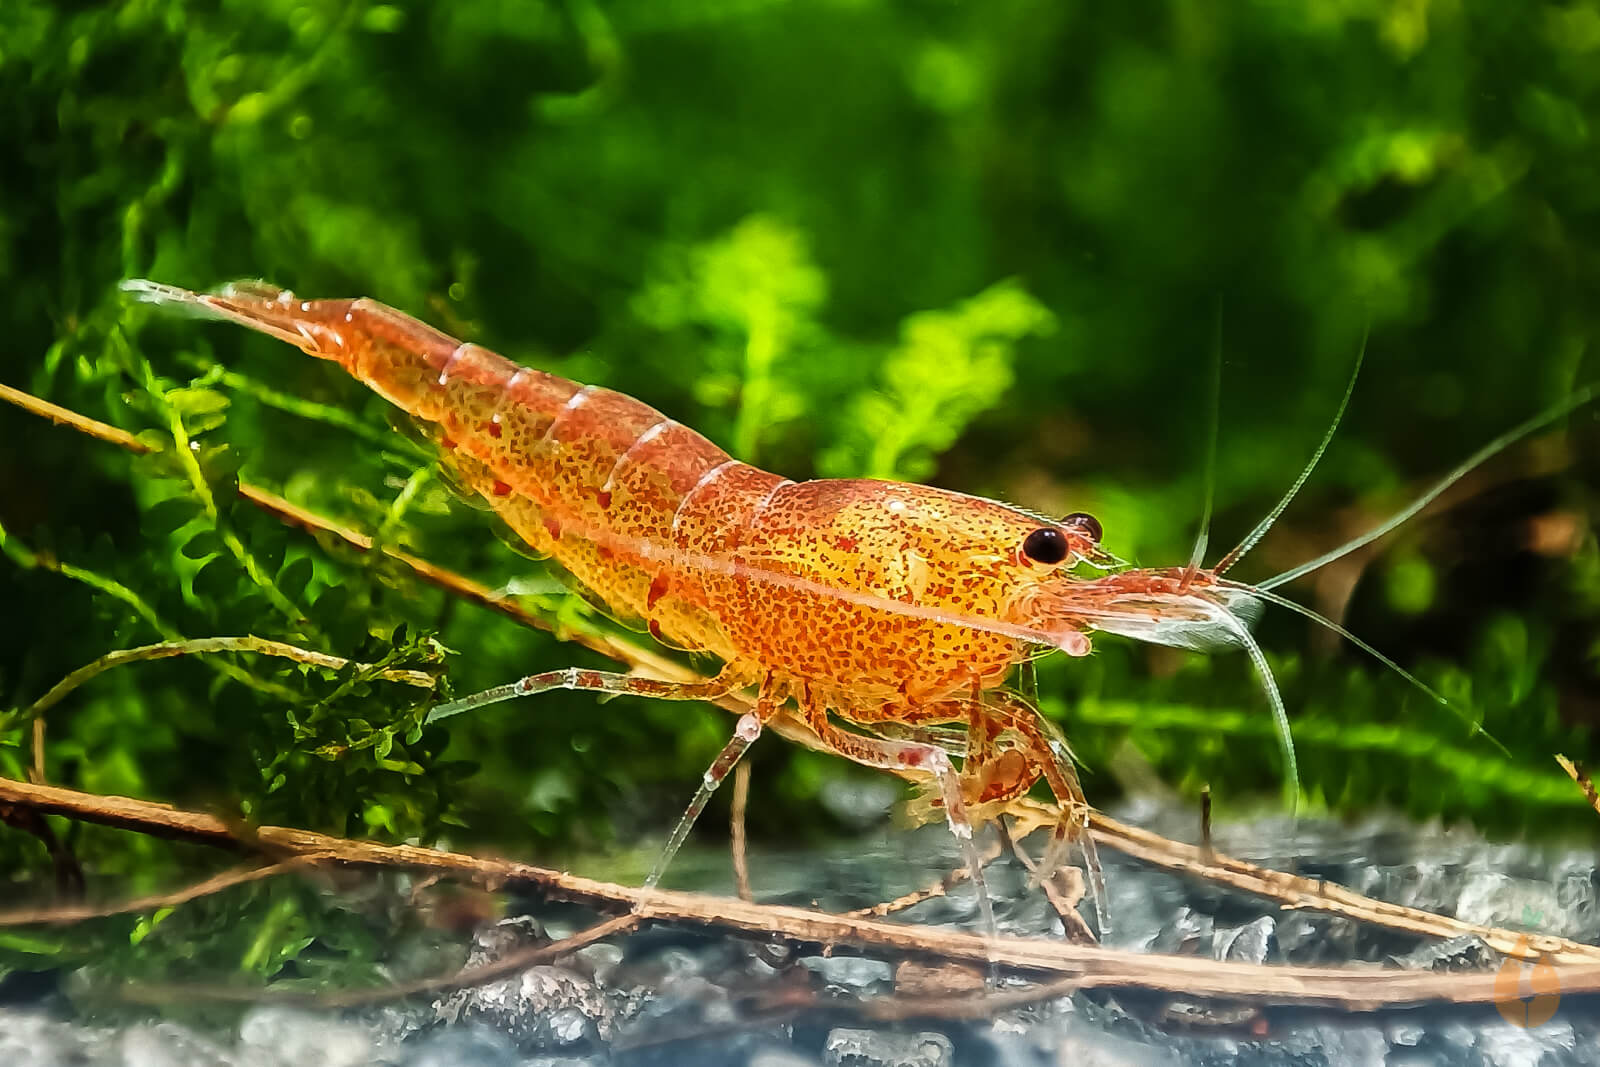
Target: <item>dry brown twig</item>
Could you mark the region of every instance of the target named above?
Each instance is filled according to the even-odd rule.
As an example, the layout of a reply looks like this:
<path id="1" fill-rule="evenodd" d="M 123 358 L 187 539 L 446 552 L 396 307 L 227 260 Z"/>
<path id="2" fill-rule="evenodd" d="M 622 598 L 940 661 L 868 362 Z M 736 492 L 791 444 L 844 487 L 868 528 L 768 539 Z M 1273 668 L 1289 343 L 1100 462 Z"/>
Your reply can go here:
<path id="1" fill-rule="evenodd" d="M 0 399 L 9 402 L 23 410 L 101 441 L 112 444 L 136 454 L 144 454 L 153 450 L 152 446 L 126 431 L 75 412 L 0 382 Z"/>
<path id="2" fill-rule="evenodd" d="M 1596 812 L 1600 814 L 1600 795 L 1592 779 L 1583 766 L 1569 759 L 1565 755 L 1557 754 L 1554 759 L 1581 789 L 1590 805 Z"/>
<path id="3" fill-rule="evenodd" d="M 47 782 L 45 755 L 46 729 L 44 718 L 35 718 L 31 727 L 31 759 L 28 771 L 30 779 L 39 785 Z"/>
<path id="4" fill-rule="evenodd" d="M 57 895 L 67 898 L 75 898 L 83 893 L 86 883 L 82 869 L 69 846 L 58 837 L 45 818 L 36 810 L 30 807 L 0 803 L 0 822 L 32 835 L 40 841 L 51 861 Z"/>
<path id="5" fill-rule="evenodd" d="M 900 912 L 927 900 L 947 895 L 950 890 L 970 878 L 971 869 L 963 865 L 950 870 L 940 879 L 920 889 L 914 890 L 899 897 L 871 906 L 847 912 L 846 916 L 881 918 Z M 985 846 L 985 850 L 979 856 L 980 864 L 985 867 L 1000 855 L 1004 845 L 996 841 Z"/>
<path id="6" fill-rule="evenodd" d="M 745 821 L 749 795 L 751 771 L 749 761 L 741 761 L 735 769 L 730 816 L 730 843 L 737 893 L 740 899 L 747 902 L 754 902 L 754 896 L 750 879 L 747 854 L 746 825 Z"/>
<path id="7" fill-rule="evenodd" d="M 972 934 L 687 893 L 626 887 L 525 864 L 403 845 L 388 846 L 279 827 L 257 827 L 246 834 L 220 818 L 126 798 L 95 796 L 61 788 L 0 779 L 0 801 L 110 826 L 237 849 L 257 849 L 352 867 L 442 872 L 498 888 L 514 882 L 552 899 L 577 902 L 600 910 L 624 912 L 615 928 L 595 933 L 595 938 L 631 928 L 632 923 L 670 922 L 716 929 L 761 941 L 779 938 L 801 948 L 849 945 L 901 958 L 940 959 L 961 964 L 993 964 L 1021 974 L 1063 980 L 1060 989 L 1117 988 L 1270 1004 L 1366 1011 L 1431 1002 L 1479 1004 L 1503 1001 L 1505 992 L 1492 973 L 1458 974 L 1361 967 L 1331 968 L 1254 964 L 1081 946 L 1057 939 L 987 938 Z M 1600 993 L 1600 949 L 1547 937 L 1564 950 L 1551 954 L 1563 995 Z M 351 997 L 399 996 L 442 988 L 461 979 L 458 975 L 392 991 L 351 993 Z M 951 1011 L 993 1010 L 969 997 Z M 937 1001 L 919 1005 L 921 1012 L 933 1014 Z"/>
<path id="8" fill-rule="evenodd" d="M 1600 960 L 1600 947 L 1582 944 L 1563 938 L 1485 926 L 1371 898 L 1334 883 L 1264 868 L 1218 852 L 1178 842 L 1118 821 L 1100 812 L 1090 812 L 1090 827 L 1097 843 L 1175 874 L 1192 877 L 1278 902 L 1283 908 L 1320 911 L 1410 934 L 1444 939 L 1476 935 L 1498 953 L 1531 960 L 1540 956 L 1563 960 Z M 1034 826 L 1055 824 L 1055 808 L 1026 798 L 1013 805 L 1013 813 L 1024 813 Z"/>

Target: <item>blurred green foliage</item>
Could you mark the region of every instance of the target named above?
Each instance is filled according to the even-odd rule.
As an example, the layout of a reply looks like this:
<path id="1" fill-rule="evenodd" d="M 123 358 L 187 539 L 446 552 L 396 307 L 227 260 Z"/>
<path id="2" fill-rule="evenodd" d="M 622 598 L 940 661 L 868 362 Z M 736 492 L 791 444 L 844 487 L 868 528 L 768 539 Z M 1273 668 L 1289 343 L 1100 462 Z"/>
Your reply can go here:
<path id="1" fill-rule="evenodd" d="M 785 475 L 914 477 L 1056 513 L 1097 513 L 1117 554 L 1151 564 L 1185 561 L 1202 505 L 1208 355 L 1219 309 L 1225 358 L 1214 545 L 1242 535 L 1294 476 L 1322 429 L 1364 333 L 1372 353 L 1346 426 L 1310 487 L 1244 569 L 1271 575 L 1362 530 L 1492 435 L 1599 375 L 1600 197 L 1593 128 L 1600 103 L 1600 3 L 1505 5 L 1486 0 L 1192 3 L 672 0 L 410 3 L 134 0 L 113 4 L 10 0 L 0 8 L 0 311 L 3 381 L 142 435 L 161 449 L 140 459 L 7 408 L 0 411 L 0 773 L 20 776 L 28 759 L 25 708 L 63 675 L 109 651 L 182 636 L 257 634 L 364 661 L 439 667 L 458 693 L 593 657 L 421 586 L 399 565 L 283 526 L 234 497 L 238 477 L 517 595 L 567 627 L 606 627 L 537 567 L 507 551 L 433 473 L 425 451 L 386 426 L 386 405 L 333 368 L 241 331 L 158 319 L 117 299 L 115 281 L 135 275 L 201 288 L 261 276 L 310 296 L 369 295 L 542 368 L 627 391 Z M 1510 829 L 1592 819 L 1549 755 L 1590 755 L 1600 690 L 1600 551 L 1596 547 L 1597 417 L 1580 411 L 1561 432 L 1505 455 L 1387 543 L 1294 588 L 1449 695 L 1511 747 L 1508 761 L 1395 677 L 1279 612 L 1261 630 L 1296 724 L 1307 800 L 1344 812 L 1388 805 Z M 102 675 L 49 716 L 50 780 L 339 832 L 433 839 L 444 830 L 523 855 L 615 846 L 677 808 L 728 731 L 709 708 L 559 695 L 422 731 L 418 693 L 370 679 L 236 654 L 136 665 Z M 1111 766 L 1135 750 L 1184 795 L 1209 782 L 1225 806 L 1274 797 L 1281 770 L 1267 713 L 1242 657 L 1197 658 L 1103 638 L 1091 660 L 1044 663 L 1040 691 L 1085 761 L 1092 800 L 1117 798 Z M 756 833 L 801 835 L 829 828 L 816 795 L 847 768 L 767 742 L 757 750 Z M 74 827 L 78 856 L 131 890 L 171 882 L 171 853 L 135 836 Z M 0 877 L 22 879 L 45 869 L 37 841 L 0 835 Z M 269 957 L 252 925 L 237 966 L 261 974 Z"/>

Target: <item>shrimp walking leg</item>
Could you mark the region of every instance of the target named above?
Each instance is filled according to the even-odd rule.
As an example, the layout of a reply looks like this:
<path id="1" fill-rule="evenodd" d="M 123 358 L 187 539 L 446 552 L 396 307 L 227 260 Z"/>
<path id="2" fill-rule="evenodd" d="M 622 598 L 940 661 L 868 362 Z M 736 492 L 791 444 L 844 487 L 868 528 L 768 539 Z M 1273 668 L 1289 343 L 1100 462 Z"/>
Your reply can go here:
<path id="1" fill-rule="evenodd" d="M 993 691 L 986 694 L 985 711 L 992 721 L 1022 737 L 1057 801 L 1060 816 L 1040 865 L 1041 878 L 1049 878 L 1063 865 L 1068 850 L 1075 841 L 1083 852 L 1089 888 L 1102 940 L 1110 933 L 1111 920 L 1102 867 L 1088 825 L 1089 807 L 1066 743 L 1037 709 L 1015 694 Z"/>
<path id="2" fill-rule="evenodd" d="M 823 709 L 803 708 L 806 723 L 829 750 L 855 762 L 878 769 L 932 773 L 936 779 L 950 830 L 959 843 L 969 870 L 984 932 L 992 937 L 996 931 L 994 913 L 983 875 L 983 862 L 974 842 L 972 822 L 968 814 L 960 779 L 946 752 L 934 744 L 893 740 L 857 734 L 840 728 L 831 721 Z"/>
<path id="3" fill-rule="evenodd" d="M 441 705 L 431 710 L 425 721 L 431 723 L 467 711 L 521 697 L 559 689 L 595 691 L 608 694 L 645 696 L 658 699 L 713 700 L 742 688 L 752 680 L 751 672 L 739 663 L 729 663 L 716 678 L 691 683 L 662 681 L 609 672 L 572 668 L 539 673 Z M 675 827 L 644 886 L 654 888 L 713 793 L 761 731 L 763 723 L 775 712 L 778 703 L 763 696 L 755 710 L 742 716 L 734 735 L 712 764 L 693 800 Z"/>
<path id="4" fill-rule="evenodd" d="M 618 673 L 576 668 L 554 670 L 526 676 L 516 681 L 439 705 L 430 711 L 425 720 L 429 724 L 464 712 L 522 697 L 555 690 L 587 690 L 616 695 L 631 695 L 670 700 L 713 700 L 741 689 L 752 681 L 751 673 L 741 665 L 729 664 L 714 678 L 692 683 L 663 681 Z"/>
<path id="5" fill-rule="evenodd" d="M 764 726 L 776 712 L 781 703 L 768 691 L 763 691 L 754 710 L 741 716 L 733 735 L 706 771 L 699 787 L 675 826 L 645 883 L 647 889 L 655 887 L 695 823 L 717 789 L 761 733 Z"/>

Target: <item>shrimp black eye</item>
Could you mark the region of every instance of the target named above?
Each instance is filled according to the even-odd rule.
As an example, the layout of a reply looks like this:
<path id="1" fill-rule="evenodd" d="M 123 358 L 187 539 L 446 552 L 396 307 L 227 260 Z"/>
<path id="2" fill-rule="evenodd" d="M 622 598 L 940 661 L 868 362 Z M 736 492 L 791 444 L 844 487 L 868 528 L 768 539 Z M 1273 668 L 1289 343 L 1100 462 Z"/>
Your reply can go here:
<path id="1" fill-rule="evenodd" d="M 1067 515 L 1062 521 L 1062 525 L 1082 532 L 1092 542 L 1098 545 L 1103 535 L 1103 529 L 1101 524 L 1096 518 L 1089 514 L 1080 512 Z"/>
<path id="2" fill-rule="evenodd" d="M 1030 533 L 1023 542 L 1022 551 L 1028 558 L 1036 562 L 1046 564 L 1056 564 L 1062 562 L 1068 554 L 1068 543 L 1065 534 L 1055 527 L 1042 527 Z"/>

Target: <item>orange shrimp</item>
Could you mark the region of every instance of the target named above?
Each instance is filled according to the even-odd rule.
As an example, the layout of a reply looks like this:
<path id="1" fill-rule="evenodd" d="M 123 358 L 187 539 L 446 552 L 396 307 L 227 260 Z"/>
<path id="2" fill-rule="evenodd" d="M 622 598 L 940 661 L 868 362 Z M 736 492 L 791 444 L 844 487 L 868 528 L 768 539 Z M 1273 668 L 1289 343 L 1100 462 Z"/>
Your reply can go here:
<path id="1" fill-rule="evenodd" d="M 629 397 L 525 368 L 369 299 L 304 301 L 262 283 L 241 283 L 204 295 L 144 280 L 122 284 L 139 299 L 240 322 L 331 361 L 437 430 L 446 462 L 536 551 L 554 558 L 618 617 L 640 621 L 659 639 L 724 661 L 716 678 L 689 685 L 579 668 L 546 672 L 433 708 L 429 722 L 495 702 L 561 687 L 675 699 L 709 699 L 754 686 L 758 697 L 706 774 L 646 882 L 654 886 L 718 784 L 777 713 L 789 704 L 825 749 L 865 765 L 932 779 L 934 800 L 963 848 L 984 925 L 994 927 L 973 835 L 973 814 L 993 811 L 1044 779 L 1062 812 L 1043 870 L 1053 871 L 1073 838 L 1084 848 L 1094 890 L 1101 879 L 1085 824 L 1089 810 L 1063 738 L 1029 702 L 1002 687 L 1011 670 L 1046 648 L 1086 656 L 1093 630 L 1188 647 L 1242 647 L 1251 654 L 1279 722 L 1291 779 L 1295 771 L 1283 705 L 1247 622 L 1260 599 L 1302 608 L 1267 591 L 1276 581 L 1248 587 L 1221 574 L 1266 531 L 1295 491 L 1218 567 L 1151 570 L 1130 569 L 1100 548 L 1101 525 L 1081 512 L 1056 522 L 1000 503 L 925 486 L 874 480 L 790 481 L 733 459 L 701 435 Z M 946 744 L 937 729 L 953 725 L 966 729 L 964 745 Z M 1433 498 L 1434 491 L 1377 533 L 1385 532 Z"/>
<path id="2" fill-rule="evenodd" d="M 1033 708 L 994 690 L 1040 644 L 1082 656 L 1090 647 L 1079 623 L 1037 617 L 1032 609 L 1081 562 L 1110 564 L 1098 547 L 1099 524 L 1085 515 L 1054 522 L 990 501 L 921 485 L 865 480 L 792 482 L 738 461 L 697 433 L 624 395 L 521 367 L 474 344 L 459 342 L 393 309 L 367 299 L 306 301 L 258 283 L 237 284 L 210 296 L 137 280 L 123 285 L 138 298 L 241 322 L 337 363 L 401 408 L 438 428 L 449 462 L 531 548 L 557 561 L 620 617 L 643 620 L 651 633 L 682 648 L 716 655 L 726 664 L 713 681 L 679 684 L 590 670 L 549 671 L 433 709 L 430 721 L 503 699 L 559 687 L 677 699 L 708 699 L 756 685 L 758 701 L 714 763 L 646 883 L 654 885 L 717 784 L 787 701 L 826 749 L 868 766 L 932 776 L 947 820 L 979 875 L 968 805 L 1015 795 L 1043 775 L 1070 818 L 1082 820 L 1088 811 L 1065 745 Z M 922 726 L 975 723 L 966 785 L 939 744 L 872 735 L 877 724 Z M 993 926 L 978 875 L 980 908 Z M 867 731 L 841 728 L 829 712 Z"/>

